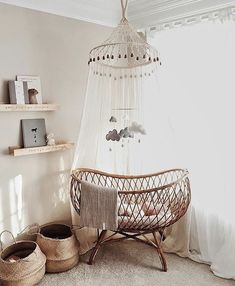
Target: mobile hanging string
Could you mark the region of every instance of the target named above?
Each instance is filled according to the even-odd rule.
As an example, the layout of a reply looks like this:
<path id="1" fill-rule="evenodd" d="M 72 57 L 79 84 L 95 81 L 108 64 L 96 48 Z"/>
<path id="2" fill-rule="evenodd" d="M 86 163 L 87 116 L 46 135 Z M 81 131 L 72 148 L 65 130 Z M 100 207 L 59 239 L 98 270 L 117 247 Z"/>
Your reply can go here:
<path id="1" fill-rule="evenodd" d="M 126 20 L 126 13 L 128 5 L 128 0 L 121 0 L 122 12 L 122 20 Z"/>

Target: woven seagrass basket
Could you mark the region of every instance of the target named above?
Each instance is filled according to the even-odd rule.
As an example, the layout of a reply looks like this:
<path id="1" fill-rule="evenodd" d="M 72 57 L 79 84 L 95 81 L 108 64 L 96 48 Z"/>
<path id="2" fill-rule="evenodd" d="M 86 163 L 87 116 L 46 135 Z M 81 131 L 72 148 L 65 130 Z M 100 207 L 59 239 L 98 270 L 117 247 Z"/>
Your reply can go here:
<path id="1" fill-rule="evenodd" d="M 30 241 L 19 241 L 9 246 L 3 250 L 0 254 L 0 279 L 1 285 L 6 286 L 32 286 L 38 284 L 43 278 L 45 273 L 45 269 L 46 257 L 41 251 L 39 247 L 36 242 Z"/>
<path id="2" fill-rule="evenodd" d="M 37 235 L 37 242 L 40 247 L 42 251 L 46 256 L 47 260 L 46 263 L 46 271 L 52 273 L 59 272 L 63 272 L 73 268 L 74 266 L 78 264 L 79 260 L 79 244 L 75 236 L 72 231 L 70 226 L 63 224 L 46 224 L 48 225 L 41 226 Z"/>

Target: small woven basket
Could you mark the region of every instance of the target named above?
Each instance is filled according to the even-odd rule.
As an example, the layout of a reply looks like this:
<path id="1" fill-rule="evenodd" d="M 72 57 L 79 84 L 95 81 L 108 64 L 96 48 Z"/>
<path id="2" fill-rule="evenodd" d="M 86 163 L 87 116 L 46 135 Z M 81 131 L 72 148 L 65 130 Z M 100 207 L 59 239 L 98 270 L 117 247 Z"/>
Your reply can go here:
<path id="1" fill-rule="evenodd" d="M 0 254 L 0 279 L 1 285 L 6 286 L 32 286 L 38 284 L 43 278 L 45 273 L 45 269 L 46 257 L 41 251 L 39 247 L 36 242 L 30 241 L 18 241 L 4 249 Z"/>
<path id="2" fill-rule="evenodd" d="M 75 236 L 72 231 L 70 226 L 63 224 L 48 224 L 41 227 L 37 236 L 37 242 L 40 247 L 42 251 L 46 256 L 47 259 L 46 264 L 46 271 L 52 273 L 59 272 L 63 272 L 73 268 L 74 266 L 78 264 L 79 260 L 79 244 Z"/>

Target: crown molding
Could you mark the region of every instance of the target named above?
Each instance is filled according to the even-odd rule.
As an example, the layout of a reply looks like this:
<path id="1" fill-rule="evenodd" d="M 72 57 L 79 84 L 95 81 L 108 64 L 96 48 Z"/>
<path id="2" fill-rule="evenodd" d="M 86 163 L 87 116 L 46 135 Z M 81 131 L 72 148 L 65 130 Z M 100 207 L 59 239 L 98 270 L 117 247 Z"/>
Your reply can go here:
<path id="1" fill-rule="evenodd" d="M 130 12 L 132 15 L 133 16 L 138 14 L 139 16 L 141 13 L 145 13 L 149 11 L 156 12 L 160 12 L 168 10 L 187 5 L 203 1 L 201 0 L 157 0 L 159 1 L 153 0 L 148 0 L 150 1 L 142 0 L 137 0 L 131 5 L 130 3 Z"/>
<path id="2" fill-rule="evenodd" d="M 140 29 L 145 28 L 178 19 L 214 10 L 228 7 L 230 5 L 235 5 L 235 0 L 129 0 L 128 18 L 135 27 Z M 53 14 L 81 20 L 94 23 L 112 27 L 117 25 L 120 21 L 121 13 L 120 0 L 36 0 L 0 0 L 0 3 L 4 3 Z"/>
<path id="3" fill-rule="evenodd" d="M 129 20 L 138 28 L 148 28 L 148 27 L 172 21 L 183 18 L 206 13 L 212 11 L 229 7 L 235 5 L 235 0 L 158 0 L 160 1 L 152 0 L 138 0 L 138 5 L 130 5 L 129 14 Z"/>

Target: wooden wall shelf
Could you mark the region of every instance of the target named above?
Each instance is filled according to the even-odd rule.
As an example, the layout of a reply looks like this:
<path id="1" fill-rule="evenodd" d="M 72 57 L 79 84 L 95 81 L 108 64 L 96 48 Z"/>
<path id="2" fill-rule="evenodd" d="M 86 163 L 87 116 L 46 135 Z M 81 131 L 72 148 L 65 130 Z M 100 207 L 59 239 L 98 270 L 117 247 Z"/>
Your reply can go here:
<path id="1" fill-rule="evenodd" d="M 57 110 L 59 106 L 55 104 L 18 104 L 0 104 L 0 111 L 3 112 L 10 112 L 17 111 L 15 112 L 22 111 L 32 111 L 30 112 L 39 111 L 52 111 Z"/>
<path id="2" fill-rule="evenodd" d="M 65 143 L 63 144 L 57 144 L 53 146 L 31 147 L 33 148 L 23 148 L 19 146 L 12 146 L 8 147 L 9 151 L 9 154 L 15 156 L 20 156 L 36 154 L 43 153 L 53 152 L 58 151 L 62 151 L 73 148 L 74 147 L 74 143 Z"/>

